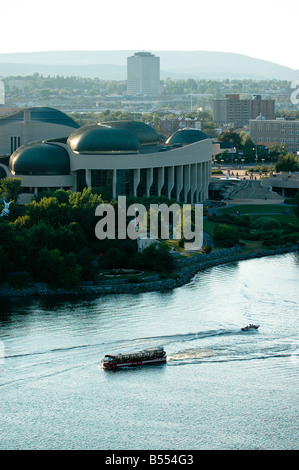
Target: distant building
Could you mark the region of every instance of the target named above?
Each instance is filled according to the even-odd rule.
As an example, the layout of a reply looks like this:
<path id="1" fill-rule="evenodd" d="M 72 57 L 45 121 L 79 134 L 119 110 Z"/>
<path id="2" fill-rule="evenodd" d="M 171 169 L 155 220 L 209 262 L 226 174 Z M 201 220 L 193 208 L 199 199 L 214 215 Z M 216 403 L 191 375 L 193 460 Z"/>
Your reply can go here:
<path id="1" fill-rule="evenodd" d="M 184 118 L 180 117 L 172 119 L 165 117 L 160 120 L 159 127 L 159 129 L 158 129 L 160 133 L 167 136 L 168 135 L 172 134 L 178 130 L 180 129 L 193 128 L 200 130 L 202 130 L 202 120 L 196 117 L 194 118 Z"/>
<path id="2" fill-rule="evenodd" d="M 16 88 L 20 90 L 23 90 L 31 88 L 33 83 L 31 79 L 18 77 L 19 78 L 12 78 L 8 80 L 8 84 L 10 88 Z"/>
<path id="3" fill-rule="evenodd" d="M 225 99 L 213 100 L 213 120 L 219 124 L 228 123 L 232 123 L 235 125 L 247 125 L 250 119 L 254 119 L 261 114 L 267 119 L 275 119 L 275 100 L 269 99 L 261 99 L 261 95 L 253 95 L 253 99 L 240 99 L 239 94 L 227 94 Z"/>
<path id="4" fill-rule="evenodd" d="M 249 134 L 253 142 L 259 145 L 264 145 L 268 147 L 272 146 L 274 143 L 281 144 L 286 144 L 288 151 L 295 153 L 299 151 L 299 121 L 282 119 L 268 120 L 260 114 L 255 120 L 249 120 Z"/>
<path id="5" fill-rule="evenodd" d="M 130 95 L 137 95 L 139 94 L 152 96 L 156 96 L 160 94 L 160 58 L 148 52 L 137 52 L 132 56 L 127 58 L 127 93 Z"/>

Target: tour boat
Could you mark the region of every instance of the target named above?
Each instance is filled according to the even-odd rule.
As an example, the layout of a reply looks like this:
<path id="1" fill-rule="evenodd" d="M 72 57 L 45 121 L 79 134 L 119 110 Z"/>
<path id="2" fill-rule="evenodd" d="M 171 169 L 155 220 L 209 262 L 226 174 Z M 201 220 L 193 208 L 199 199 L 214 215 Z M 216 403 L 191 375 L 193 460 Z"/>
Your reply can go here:
<path id="1" fill-rule="evenodd" d="M 115 369 L 124 367 L 128 367 L 144 365 L 153 364 L 158 364 L 165 363 L 167 359 L 166 353 L 163 347 L 158 348 L 146 349 L 142 351 L 134 352 L 126 354 L 121 354 L 113 355 L 107 354 L 102 360 L 102 367 L 105 369 Z"/>
<path id="2" fill-rule="evenodd" d="M 250 325 L 248 325 L 245 327 L 241 328 L 242 331 L 247 331 L 251 329 L 258 329 L 260 325 L 248 324 Z"/>

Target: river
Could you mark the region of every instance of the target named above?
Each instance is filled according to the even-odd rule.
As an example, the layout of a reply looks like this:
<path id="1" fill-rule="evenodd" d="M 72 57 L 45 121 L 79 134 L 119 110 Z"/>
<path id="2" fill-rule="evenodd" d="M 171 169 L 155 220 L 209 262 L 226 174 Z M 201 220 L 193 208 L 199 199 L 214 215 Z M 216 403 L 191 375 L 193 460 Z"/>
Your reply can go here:
<path id="1" fill-rule="evenodd" d="M 150 293 L 101 296 L 101 297 L 1 299 L 0 337 L 4 358 L 0 356 L 1 430 L 0 449 L 132 449 L 161 450 L 198 449 L 298 449 L 299 343 L 298 339 L 299 287 L 299 254 L 290 254 L 237 262 L 209 269 L 196 275 L 190 283 L 166 293 Z M 107 353 L 127 352 L 164 344 L 169 359 L 165 365 L 130 368 L 114 372 L 101 370 L 100 360 Z M 239 329 L 249 323 L 260 323 L 259 331 L 243 332 Z"/>

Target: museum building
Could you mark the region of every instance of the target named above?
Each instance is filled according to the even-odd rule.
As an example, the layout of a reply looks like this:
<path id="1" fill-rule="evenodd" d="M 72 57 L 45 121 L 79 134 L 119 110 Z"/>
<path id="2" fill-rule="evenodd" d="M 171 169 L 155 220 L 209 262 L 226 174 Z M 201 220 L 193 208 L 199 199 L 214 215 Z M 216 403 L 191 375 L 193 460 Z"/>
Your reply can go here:
<path id="1" fill-rule="evenodd" d="M 105 187 L 114 199 L 121 195 L 132 196 L 154 195 L 158 196 L 163 195 L 187 203 L 198 203 L 208 198 L 208 190 L 211 174 L 212 154 L 217 152 L 211 139 L 203 132 L 197 129 L 183 129 L 174 133 L 162 144 L 157 133 L 151 126 L 139 121 L 111 121 L 80 127 L 66 115 L 66 120 L 57 131 L 55 138 L 49 122 L 47 132 L 51 134 L 45 136 L 44 129 L 39 134 L 40 140 L 25 143 L 13 151 L 11 155 L 0 158 L 0 177 L 18 177 L 22 180 L 23 192 L 20 196 L 20 202 L 25 203 L 30 201 L 32 195 L 49 188 L 81 191 L 86 187 Z M 36 121 L 30 120 L 31 126 L 35 125 Z M 32 131 L 30 135 L 38 135 Z M 54 122 L 54 126 L 60 125 Z"/>

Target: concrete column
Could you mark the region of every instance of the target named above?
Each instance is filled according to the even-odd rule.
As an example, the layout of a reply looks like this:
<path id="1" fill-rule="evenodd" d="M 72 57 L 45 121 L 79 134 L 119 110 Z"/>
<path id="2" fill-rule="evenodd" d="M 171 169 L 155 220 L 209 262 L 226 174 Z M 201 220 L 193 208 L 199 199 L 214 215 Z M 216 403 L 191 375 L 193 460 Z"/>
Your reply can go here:
<path id="1" fill-rule="evenodd" d="M 190 181 L 191 193 L 190 198 L 191 204 L 195 203 L 197 202 L 196 198 L 197 178 L 197 165 L 195 164 L 191 164 L 190 167 Z"/>
<path id="2" fill-rule="evenodd" d="M 71 171 L 71 178 L 72 184 L 71 189 L 73 192 L 77 192 L 77 175 L 76 171 Z"/>
<path id="3" fill-rule="evenodd" d="M 208 192 L 210 179 L 211 173 L 211 163 L 212 162 L 208 161 L 206 162 L 205 163 L 205 169 L 204 186 L 204 199 L 208 199 Z"/>
<path id="4" fill-rule="evenodd" d="M 182 191 L 183 187 L 183 167 L 182 165 L 180 166 L 175 167 L 176 175 L 177 173 L 176 184 L 175 192 L 176 196 L 176 199 L 179 200 L 181 191 Z"/>
<path id="5" fill-rule="evenodd" d="M 161 195 L 161 191 L 164 184 L 164 167 L 159 167 L 158 170 L 158 176 L 157 193 L 159 197 Z"/>
<path id="6" fill-rule="evenodd" d="M 113 199 L 116 199 L 117 195 L 116 196 L 116 191 L 117 175 L 117 170 L 115 169 L 113 169 L 112 187 L 112 195 Z"/>
<path id="7" fill-rule="evenodd" d="M 71 171 L 72 179 L 72 188 L 71 188 L 73 192 L 77 192 L 78 188 L 77 187 L 77 172 L 75 171 Z"/>
<path id="8" fill-rule="evenodd" d="M 86 184 L 89 189 L 91 186 L 91 171 L 90 169 L 86 169 L 85 172 Z"/>
<path id="9" fill-rule="evenodd" d="M 191 165 L 184 165 L 183 170 L 183 177 L 184 195 L 184 202 L 187 203 L 188 201 L 188 194 L 190 190 L 191 187 L 190 174 Z"/>
<path id="10" fill-rule="evenodd" d="M 201 200 L 201 194 L 203 185 L 202 170 L 202 163 L 198 163 L 200 164 L 197 164 L 197 189 L 196 202 L 200 202 Z"/>
<path id="11" fill-rule="evenodd" d="M 171 191 L 173 190 L 174 186 L 174 170 L 175 170 L 174 166 L 167 168 L 168 174 L 168 181 L 167 196 L 170 200 L 171 198 Z"/>
<path id="12" fill-rule="evenodd" d="M 203 181 L 203 200 L 206 200 L 208 197 L 208 162 L 204 162 L 204 166 Z"/>
<path id="13" fill-rule="evenodd" d="M 140 180 L 140 168 L 133 170 L 133 194 L 136 198 L 137 194 L 137 190 Z"/>
<path id="14" fill-rule="evenodd" d="M 150 196 L 150 189 L 153 182 L 153 168 L 148 168 L 146 171 L 146 195 L 149 196 Z"/>

